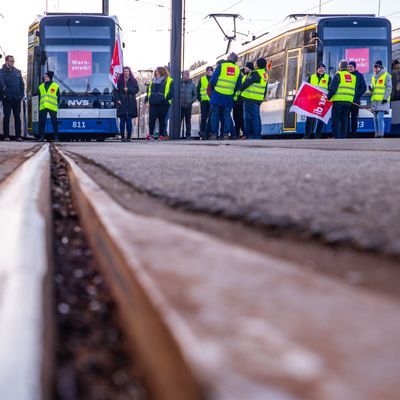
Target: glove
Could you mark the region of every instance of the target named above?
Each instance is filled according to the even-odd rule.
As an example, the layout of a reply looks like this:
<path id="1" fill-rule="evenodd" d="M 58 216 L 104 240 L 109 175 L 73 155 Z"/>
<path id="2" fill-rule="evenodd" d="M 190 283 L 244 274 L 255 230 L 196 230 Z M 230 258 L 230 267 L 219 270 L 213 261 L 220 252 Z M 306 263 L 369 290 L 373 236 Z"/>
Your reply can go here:
<path id="1" fill-rule="evenodd" d="M 368 86 L 370 92 L 374 91 L 373 90 L 372 86 Z"/>
<path id="2" fill-rule="evenodd" d="M 389 101 L 385 99 L 383 101 L 382 99 L 382 104 L 385 104 Z"/>

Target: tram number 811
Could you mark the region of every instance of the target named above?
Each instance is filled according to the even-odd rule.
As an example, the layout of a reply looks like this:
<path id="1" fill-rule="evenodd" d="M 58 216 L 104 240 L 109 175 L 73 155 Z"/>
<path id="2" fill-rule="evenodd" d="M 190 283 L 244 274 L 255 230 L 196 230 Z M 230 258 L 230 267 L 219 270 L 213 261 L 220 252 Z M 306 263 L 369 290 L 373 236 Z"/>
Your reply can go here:
<path id="1" fill-rule="evenodd" d="M 72 128 L 75 129 L 85 129 L 86 127 L 85 121 L 73 121 L 72 124 Z"/>

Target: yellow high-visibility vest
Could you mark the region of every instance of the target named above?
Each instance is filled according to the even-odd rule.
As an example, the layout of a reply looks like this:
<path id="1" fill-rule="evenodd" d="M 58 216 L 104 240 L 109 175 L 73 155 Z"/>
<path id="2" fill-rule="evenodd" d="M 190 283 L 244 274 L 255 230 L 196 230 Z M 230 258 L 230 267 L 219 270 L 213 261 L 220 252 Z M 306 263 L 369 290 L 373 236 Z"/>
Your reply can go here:
<path id="1" fill-rule="evenodd" d="M 49 86 L 47 91 L 46 92 L 45 84 L 43 82 L 39 87 L 40 102 L 39 109 L 42 110 L 46 109 L 57 112 L 58 110 L 58 103 L 57 92 L 59 88 L 58 84 L 54 82 L 52 82 Z"/>
<path id="2" fill-rule="evenodd" d="M 350 103 L 354 101 L 356 85 L 356 77 L 348 71 L 338 71 L 337 74 L 340 78 L 340 82 L 337 91 L 333 97 L 332 97 L 331 101 L 335 102 L 338 101 L 346 102 L 350 102 Z"/>
<path id="3" fill-rule="evenodd" d="M 216 85 L 215 86 L 215 91 L 219 93 L 224 95 L 233 96 L 234 94 L 236 83 L 240 74 L 240 68 L 236 65 L 232 63 L 228 62 L 221 63 L 221 72 Z"/>
<path id="4" fill-rule="evenodd" d="M 173 80 L 169 75 L 166 79 L 166 82 L 164 92 L 164 94 L 165 100 L 170 90 L 171 85 L 173 81 Z M 153 82 L 151 82 L 148 88 L 148 97 L 149 99 L 152 93 Z M 172 103 L 172 99 L 170 99 L 169 101 L 170 105 Z"/>
<path id="5" fill-rule="evenodd" d="M 239 91 L 237 91 L 234 96 L 234 101 L 237 101 L 239 98 L 241 92 Z M 250 75 L 250 73 L 245 75 L 242 78 L 242 83 L 241 81 L 242 85 L 243 85 L 246 80 Z"/>
<path id="6" fill-rule="evenodd" d="M 375 76 L 372 77 L 372 80 L 371 85 L 373 89 L 372 94 L 371 101 L 380 101 L 384 100 L 384 98 L 386 90 L 386 82 L 387 76 L 389 76 L 391 80 L 391 75 L 387 72 L 386 72 L 376 80 Z M 390 94 L 388 99 L 385 100 L 391 101 L 390 100 Z"/>
<path id="7" fill-rule="evenodd" d="M 210 101 L 210 97 L 208 95 L 207 91 L 209 83 L 207 76 L 202 76 L 200 80 L 200 101 Z"/>
<path id="8" fill-rule="evenodd" d="M 254 71 L 250 74 L 259 74 L 260 76 L 260 81 L 259 83 L 255 83 L 250 86 L 244 90 L 241 94 L 241 97 L 252 100 L 257 101 L 264 101 L 265 99 L 265 92 L 268 82 L 268 74 L 265 69 L 258 69 Z"/>
<path id="9" fill-rule="evenodd" d="M 328 74 L 324 74 L 319 81 L 318 76 L 317 74 L 313 74 L 311 75 L 310 84 L 321 89 L 328 89 L 329 81 L 329 76 Z"/>

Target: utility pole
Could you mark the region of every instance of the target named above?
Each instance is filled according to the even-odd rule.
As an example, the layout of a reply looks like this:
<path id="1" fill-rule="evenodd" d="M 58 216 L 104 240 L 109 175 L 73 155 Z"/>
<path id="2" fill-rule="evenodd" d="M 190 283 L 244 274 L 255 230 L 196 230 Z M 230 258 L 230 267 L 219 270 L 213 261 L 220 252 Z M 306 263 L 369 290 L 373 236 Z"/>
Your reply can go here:
<path id="1" fill-rule="evenodd" d="M 109 13 L 109 0 L 102 0 L 102 13 L 103 15 L 107 15 L 108 17 Z"/>
<path id="2" fill-rule="evenodd" d="M 378 17 L 380 17 L 381 4 L 381 0 L 379 0 L 378 3 Z"/>
<path id="3" fill-rule="evenodd" d="M 322 11 L 322 0 L 319 0 L 319 15 L 321 15 Z"/>
<path id="4" fill-rule="evenodd" d="M 174 140 L 178 140 L 180 136 L 180 132 L 181 122 L 180 117 L 181 113 L 180 100 L 180 88 L 181 84 L 182 62 L 182 0 L 171 0 L 171 33 L 170 62 L 171 76 L 173 80 L 174 90 L 174 96 L 172 104 L 169 122 L 169 126 L 170 138 Z"/>

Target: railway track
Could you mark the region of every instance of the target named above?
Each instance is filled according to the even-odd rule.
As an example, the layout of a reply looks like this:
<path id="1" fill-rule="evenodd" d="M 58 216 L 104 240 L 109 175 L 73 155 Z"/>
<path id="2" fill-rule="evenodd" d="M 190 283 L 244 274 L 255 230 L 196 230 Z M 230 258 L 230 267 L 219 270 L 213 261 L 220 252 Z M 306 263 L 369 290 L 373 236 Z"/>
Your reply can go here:
<path id="1" fill-rule="evenodd" d="M 397 338 L 400 327 L 398 298 L 352 286 L 303 268 L 301 260 L 288 260 L 244 245 L 234 245 L 217 238 L 211 232 L 200 232 L 159 215 L 154 217 L 135 212 L 120 204 L 82 169 L 63 149 L 44 145 L 2 182 L 0 188 L 0 289 L 0 398 L 5 400 L 46 399 L 155 399 L 159 400 L 226 399 L 305 399 L 309 400 L 352 399 L 395 399 L 399 391 L 400 351 Z M 25 357 L 15 357 L 16 349 Z M 11 203 L 13 212 L 7 212 Z"/>

